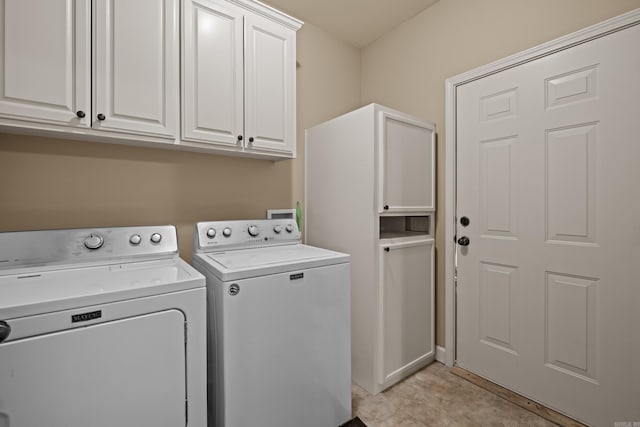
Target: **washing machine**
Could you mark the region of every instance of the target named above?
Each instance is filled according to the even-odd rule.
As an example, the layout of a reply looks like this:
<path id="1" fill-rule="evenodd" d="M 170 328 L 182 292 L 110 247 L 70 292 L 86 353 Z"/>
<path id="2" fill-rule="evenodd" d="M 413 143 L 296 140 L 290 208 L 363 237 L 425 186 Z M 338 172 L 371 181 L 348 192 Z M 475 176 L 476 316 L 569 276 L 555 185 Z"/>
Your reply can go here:
<path id="1" fill-rule="evenodd" d="M 201 222 L 195 226 L 193 266 L 206 276 L 208 313 L 209 425 L 217 427 L 325 427 L 338 426 L 349 420 L 351 415 L 350 320 L 350 255 L 301 244 L 299 230 L 294 220 L 227 221 Z"/>
<path id="2" fill-rule="evenodd" d="M 206 426 L 206 290 L 204 277 L 178 256 L 176 228 L 172 226 L 154 226 L 14 232 L 0 233 L 0 427 L 21 427 Z"/>

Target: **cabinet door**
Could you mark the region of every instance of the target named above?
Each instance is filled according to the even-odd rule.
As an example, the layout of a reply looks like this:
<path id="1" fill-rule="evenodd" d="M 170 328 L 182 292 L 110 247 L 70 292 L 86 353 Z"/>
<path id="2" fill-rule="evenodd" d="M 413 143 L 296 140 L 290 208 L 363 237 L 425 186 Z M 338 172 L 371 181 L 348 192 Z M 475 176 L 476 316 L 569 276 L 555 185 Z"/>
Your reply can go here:
<path id="1" fill-rule="evenodd" d="M 435 132 L 433 126 L 383 111 L 379 115 L 378 153 L 379 157 L 378 196 L 379 212 L 393 212 L 430 211 L 435 208 Z"/>
<path id="2" fill-rule="evenodd" d="M 245 126 L 246 146 L 251 149 L 272 151 L 295 155 L 295 87 L 295 31 L 256 15 L 246 15 L 245 22 Z"/>
<path id="3" fill-rule="evenodd" d="M 178 105 L 178 0 L 129 0 L 125 1 L 107 0 L 95 0 L 94 16 L 95 40 L 94 44 L 95 76 L 94 84 L 95 106 L 92 123 L 96 129 L 114 130 L 156 136 L 175 137 L 176 116 Z"/>
<path id="4" fill-rule="evenodd" d="M 393 384 L 427 363 L 435 356 L 434 335 L 434 310 L 433 239 L 406 243 L 386 244 L 382 241 L 379 246 L 379 290 L 378 381 L 383 387 Z"/>
<path id="5" fill-rule="evenodd" d="M 0 116 L 11 119 L 27 120 L 81 127 L 90 126 L 90 0 L 21 0 L 17 1 L 1 0 L 0 5 L 0 97 Z"/>
<path id="6" fill-rule="evenodd" d="M 188 0 L 183 3 L 183 74 L 182 78 L 183 90 L 183 117 L 182 132 L 184 140 L 235 146 L 242 146 L 244 124 L 243 95 L 243 12 L 227 2 L 204 0 Z"/>

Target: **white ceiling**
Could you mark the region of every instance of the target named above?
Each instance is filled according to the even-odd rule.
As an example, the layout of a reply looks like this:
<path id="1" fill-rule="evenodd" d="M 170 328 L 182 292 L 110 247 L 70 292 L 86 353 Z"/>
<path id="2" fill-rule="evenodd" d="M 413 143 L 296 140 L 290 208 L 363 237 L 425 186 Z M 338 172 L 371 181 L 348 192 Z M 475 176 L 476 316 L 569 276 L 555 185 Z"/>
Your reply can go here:
<path id="1" fill-rule="evenodd" d="M 295 17 L 301 20 L 309 22 L 342 40 L 358 48 L 366 46 L 401 23 L 407 20 L 438 1 L 439 0 L 262 0 L 263 2 Z"/>

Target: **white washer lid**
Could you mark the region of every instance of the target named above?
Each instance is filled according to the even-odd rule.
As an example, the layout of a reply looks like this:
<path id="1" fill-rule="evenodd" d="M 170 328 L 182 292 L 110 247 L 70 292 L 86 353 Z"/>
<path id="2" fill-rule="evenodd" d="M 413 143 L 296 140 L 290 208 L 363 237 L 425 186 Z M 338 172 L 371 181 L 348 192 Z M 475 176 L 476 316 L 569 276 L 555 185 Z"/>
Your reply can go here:
<path id="1" fill-rule="evenodd" d="M 243 249 L 221 252 L 194 254 L 194 258 L 202 260 L 208 270 L 222 281 L 236 280 L 310 268 L 350 262 L 350 255 L 302 244 L 288 245 Z"/>
<path id="2" fill-rule="evenodd" d="M 162 260 L 125 263 L 102 266 L 60 269 L 52 271 L 29 271 L 0 277 L 0 320 L 4 320 L 37 314 L 125 300 L 191 289 L 206 286 L 204 277 L 180 258 Z"/>

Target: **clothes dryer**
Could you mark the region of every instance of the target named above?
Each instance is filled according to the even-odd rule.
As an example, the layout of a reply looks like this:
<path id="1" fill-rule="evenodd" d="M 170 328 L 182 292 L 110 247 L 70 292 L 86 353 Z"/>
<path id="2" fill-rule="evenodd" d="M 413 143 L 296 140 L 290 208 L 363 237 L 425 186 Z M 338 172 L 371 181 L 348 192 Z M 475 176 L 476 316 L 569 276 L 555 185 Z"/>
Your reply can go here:
<path id="1" fill-rule="evenodd" d="M 0 426 L 23 427 L 206 426 L 206 298 L 204 277 L 178 257 L 176 229 L 172 226 L 155 226 L 0 233 Z"/>

